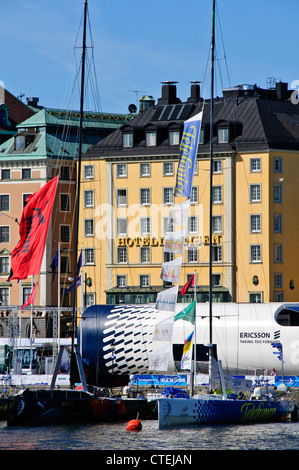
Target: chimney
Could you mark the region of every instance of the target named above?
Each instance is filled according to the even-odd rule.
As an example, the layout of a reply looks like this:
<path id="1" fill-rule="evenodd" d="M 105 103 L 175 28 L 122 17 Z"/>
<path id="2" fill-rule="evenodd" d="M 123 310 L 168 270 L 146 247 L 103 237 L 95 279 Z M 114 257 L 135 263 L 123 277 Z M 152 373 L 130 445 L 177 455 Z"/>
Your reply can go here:
<path id="1" fill-rule="evenodd" d="M 166 82 L 162 82 L 162 97 L 158 99 L 158 104 L 160 105 L 175 104 L 180 102 L 179 98 L 177 98 L 176 93 L 176 82 L 168 81 L 164 81 Z"/>
<path id="2" fill-rule="evenodd" d="M 37 107 L 38 106 L 39 98 L 37 97 L 28 97 L 26 98 L 27 104 L 27 106 Z"/>
<path id="3" fill-rule="evenodd" d="M 199 83 L 201 82 L 193 81 L 195 82 L 189 82 L 191 83 L 190 96 L 187 100 L 187 102 L 196 104 L 199 102 L 200 98 L 200 87 Z"/>
<path id="4" fill-rule="evenodd" d="M 280 81 L 281 82 L 276 82 L 276 93 L 278 100 L 284 100 L 288 98 L 288 84 Z"/>

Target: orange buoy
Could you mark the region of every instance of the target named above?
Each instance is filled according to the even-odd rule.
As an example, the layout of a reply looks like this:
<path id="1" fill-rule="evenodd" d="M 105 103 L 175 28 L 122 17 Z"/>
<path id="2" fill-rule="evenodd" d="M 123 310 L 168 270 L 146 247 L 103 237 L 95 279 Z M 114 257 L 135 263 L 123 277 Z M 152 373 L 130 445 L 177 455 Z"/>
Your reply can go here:
<path id="1" fill-rule="evenodd" d="M 142 424 L 138 419 L 134 419 L 130 421 L 129 422 L 127 426 L 126 430 L 133 431 L 140 431 L 142 428 Z"/>

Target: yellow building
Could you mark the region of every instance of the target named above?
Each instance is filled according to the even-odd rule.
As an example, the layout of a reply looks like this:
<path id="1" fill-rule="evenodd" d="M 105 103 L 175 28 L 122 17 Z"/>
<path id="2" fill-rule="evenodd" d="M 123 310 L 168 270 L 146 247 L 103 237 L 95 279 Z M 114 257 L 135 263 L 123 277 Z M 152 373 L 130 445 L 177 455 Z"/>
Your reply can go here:
<path id="1" fill-rule="evenodd" d="M 194 180 L 180 282 L 181 287 L 195 271 L 198 277 L 197 294 L 198 301 L 207 301 L 209 277 L 209 215 L 210 141 L 209 103 L 201 101 L 199 84 L 192 84 L 190 96 L 185 103 L 176 98 L 176 84 L 168 82 L 162 84 L 162 96 L 156 104 L 149 96 L 141 100 L 142 111 L 131 121 L 97 144 L 89 148 L 83 159 L 83 167 L 80 243 L 84 248 L 84 269 L 86 278 L 91 279 L 92 285 L 85 283 L 86 305 L 94 303 L 154 303 L 158 292 L 166 288 L 160 277 L 162 262 L 167 260 L 163 251 L 164 235 L 172 228 L 167 226 L 169 209 L 184 200 L 173 196 L 179 152 L 179 147 L 184 121 L 203 107 L 204 112 Z M 276 89 L 264 90 L 254 86 L 240 86 L 223 91 L 223 97 L 215 100 L 213 137 L 214 141 L 213 182 L 213 300 L 245 302 L 298 301 L 299 281 L 296 235 L 298 231 L 297 210 L 299 134 L 297 130 L 299 121 L 298 106 L 292 103 L 292 93 L 284 83 L 277 83 Z M 194 292 L 188 292 L 189 299 Z"/>

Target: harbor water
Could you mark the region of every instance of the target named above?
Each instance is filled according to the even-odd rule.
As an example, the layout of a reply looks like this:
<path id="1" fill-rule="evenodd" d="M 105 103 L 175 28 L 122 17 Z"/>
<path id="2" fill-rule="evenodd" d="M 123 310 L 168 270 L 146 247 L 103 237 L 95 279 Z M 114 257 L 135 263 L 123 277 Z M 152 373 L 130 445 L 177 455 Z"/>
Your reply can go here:
<path id="1" fill-rule="evenodd" d="M 134 455 L 141 451 L 168 453 L 173 451 L 185 453 L 189 451 L 222 450 L 299 450 L 299 423 L 289 422 L 243 425 L 184 427 L 159 430 L 157 420 L 144 420 L 142 424 L 142 430 L 138 432 L 133 432 L 126 430 L 128 422 L 63 425 L 56 425 L 32 427 L 7 427 L 6 422 L 0 422 L 0 451 L 23 450 L 29 451 L 40 450 L 48 451 L 71 450 L 87 451 L 91 450 L 104 451 L 116 451 L 114 455 L 122 455 L 122 451 L 130 452 Z"/>

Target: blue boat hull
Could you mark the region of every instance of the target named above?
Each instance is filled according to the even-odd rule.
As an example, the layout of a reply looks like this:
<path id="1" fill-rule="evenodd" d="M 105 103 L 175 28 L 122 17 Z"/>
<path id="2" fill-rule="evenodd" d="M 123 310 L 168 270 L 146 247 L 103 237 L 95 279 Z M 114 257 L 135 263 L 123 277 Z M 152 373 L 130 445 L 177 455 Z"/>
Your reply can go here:
<path id="1" fill-rule="evenodd" d="M 261 400 L 212 399 L 190 398 L 163 398 L 158 399 L 158 408 L 159 428 L 181 425 L 193 425 L 234 424 L 245 424 L 261 422 L 276 422 L 284 419 L 295 410 L 295 403 L 291 401 Z"/>

